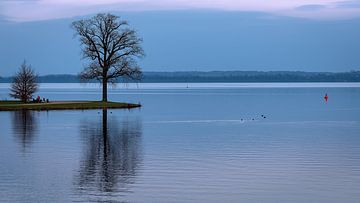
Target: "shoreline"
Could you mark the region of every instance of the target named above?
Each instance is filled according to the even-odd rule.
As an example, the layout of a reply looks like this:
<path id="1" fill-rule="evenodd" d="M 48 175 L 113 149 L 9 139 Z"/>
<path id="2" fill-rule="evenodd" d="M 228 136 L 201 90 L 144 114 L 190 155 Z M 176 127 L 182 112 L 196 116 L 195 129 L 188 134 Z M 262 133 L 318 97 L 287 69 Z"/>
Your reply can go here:
<path id="1" fill-rule="evenodd" d="M 129 83 L 125 85 L 123 84 L 116 84 L 116 86 L 108 86 L 109 93 L 116 91 L 137 90 L 160 89 L 193 89 L 216 88 L 360 88 L 360 82 L 323 82 L 311 83 L 305 82 L 300 83 L 296 82 L 288 83 L 243 83 Z M 101 90 L 101 85 L 94 83 L 86 83 L 88 84 L 80 83 L 39 83 L 41 89 L 61 89 L 65 90 L 72 89 L 88 90 L 93 89 Z M 0 83 L 0 90 L 10 88 L 11 83 Z M 0 99 L 5 99 L 3 98 L 0 97 Z"/>
<path id="2" fill-rule="evenodd" d="M 141 107 L 141 104 L 137 104 L 118 102 L 113 102 L 91 101 L 54 101 L 47 103 L 23 103 L 19 101 L 14 100 L 10 100 L 6 101 L 2 100 L 0 102 L 0 111 L 8 111 L 31 110 L 43 111 L 54 110 L 76 110 L 99 109 L 126 109 L 137 108 Z"/>

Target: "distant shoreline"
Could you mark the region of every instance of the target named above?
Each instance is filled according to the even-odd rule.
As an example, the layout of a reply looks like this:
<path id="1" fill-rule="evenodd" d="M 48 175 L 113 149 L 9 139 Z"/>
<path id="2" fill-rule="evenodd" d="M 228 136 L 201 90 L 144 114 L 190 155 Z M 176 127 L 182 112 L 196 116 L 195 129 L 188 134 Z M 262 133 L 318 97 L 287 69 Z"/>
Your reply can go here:
<path id="1" fill-rule="evenodd" d="M 262 71 L 211 71 L 207 72 L 191 71 L 186 71 L 182 72 L 144 72 L 142 81 L 125 81 L 127 82 L 152 83 L 259 83 L 263 82 L 270 83 L 277 82 L 275 83 L 290 82 L 360 82 L 360 71 L 340 72 L 312 72 L 290 71 L 270 71 L 266 72 Z M 63 74 L 56 75 L 49 75 L 39 76 L 39 83 L 81 83 L 77 75 Z M 12 78 L 10 77 L 0 77 L 0 83 L 12 83 Z M 89 83 L 98 83 L 94 80 Z M 119 84 L 124 81 L 118 80 Z"/>
<path id="2" fill-rule="evenodd" d="M 129 90 L 142 90 L 167 89 L 173 89 L 171 90 L 180 89 L 184 90 L 205 89 L 233 89 L 233 88 L 237 89 L 262 88 L 360 88 L 360 82 L 285 82 L 257 83 L 252 83 L 132 83 L 120 84 L 120 83 L 108 86 L 108 91 Z M 52 89 L 50 90 L 59 89 L 66 90 L 81 89 L 85 91 L 87 90 L 94 89 L 100 90 L 103 86 L 99 83 L 40 83 L 40 90 Z M 4 90 L 8 91 L 10 87 L 11 83 L 0 83 L 0 90 L 4 91 Z"/>

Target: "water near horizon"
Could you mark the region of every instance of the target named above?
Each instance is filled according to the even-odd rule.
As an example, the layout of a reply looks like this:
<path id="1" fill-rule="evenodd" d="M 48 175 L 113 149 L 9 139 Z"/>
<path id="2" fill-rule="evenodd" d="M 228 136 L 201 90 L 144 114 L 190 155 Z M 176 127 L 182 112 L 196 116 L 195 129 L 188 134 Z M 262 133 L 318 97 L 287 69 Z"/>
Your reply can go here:
<path id="1" fill-rule="evenodd" d="M 218 84 L 189 83 L 185 84 L 132 84 L 109 90 L 109 100 L 140 103 L 144 106 L 139 109 L 123 110 L 50 111 L 0 112 L 0 202 L 213 202 L 360 202 L 360 83 L 272 83 Z M 42 84 L 39 95 L 53 100 L 96 100 L 102 97 L 98 85 L 62 84 Z M 8 99 L 8 84 L 0 84 L 0 99 Z M 323 98 L 326 92 L 330 96 L 327 104 Z"/>

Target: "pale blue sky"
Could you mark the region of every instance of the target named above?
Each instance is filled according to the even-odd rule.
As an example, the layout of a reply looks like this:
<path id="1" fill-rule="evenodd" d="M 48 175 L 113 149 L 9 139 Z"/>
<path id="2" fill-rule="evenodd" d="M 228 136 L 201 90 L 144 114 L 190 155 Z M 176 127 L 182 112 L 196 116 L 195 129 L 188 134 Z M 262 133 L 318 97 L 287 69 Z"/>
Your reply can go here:
<path id="1" fill-rule="evenodd" d="M 90 14 L 101 11 L 131 11 L 135 12 L 148 11 L 168 11 L 191 10 L 209 10 L 230 11 L 253 12 L 263 12 L 277 15 L 317 19 L 337 19 L 341 18 L 346 19 L 360 16 L 360 0 L 266 0 L 1 0 L 0 5 L 1 13 L 7 18 L 13 21 L 30 21 L 56 19 L 72 17 Z"/>
<path id="2" fill-rule="evenodd" d="M 258 8 L 243 1 L 228 0 L 221 4 L 212 4 L 205 0 L 197 1 L 197 5 L 190 5 L 188 1 L 177 1 L 183 8 L 177 10 L 173 4 L 164 4 L 161 8 L 153 4 L 128 3 L 124 0 L 125 9 L 112 9 L 117 14 L 128 20 L 144 40 L 143 45 L 147 56 L 139 62 L 144 71 L 186 71 L 195 70 L 199 71 L 218 70 L 288 70 L 315 71 L 339 71 L 360 70 L 360 22 L 359 13 L 360 5 L 358 1 L 316 1 L 312 4 L 300 4 L 306 0 L 293 1 L 293 4 L 286 4 L 284 0 L 274 0 L 272 4 L 264 4 Z M 73 32 L 70 28 L 70 23 L 84 15 L 91 15 L 95 12 L 102 11 L 110 11 L 108 5 L 120 5 L 118 0 L 107 0 L 105 5 L 97 5 L 95 0 L 91 6 L 71 5 L 71 1 L 54 1 L 49 5 L 46 0 L 33 0 L 34 4 L 28 3 L 24 5 L 9 4 L 10 1 L 1 1 L 0 6 L 0 75 L 12 75 L 25 58 L 31 64 L 40 75 L 60 73 L 77 73 L 83 70 L 79 44 L 78 40 L 73 38 Z M 37 4 L 52 10 L 43 13 L 41 7 L 26 13 L 26 9 L 30 9 Z M 64 13 L 63 7 L 73 8 Z M 135 5 L 144 5 L 134 10 Z M 102 9 L 88 9 L 98 7 Z M 56 6 L 60 7 L 57 11 Z"/>

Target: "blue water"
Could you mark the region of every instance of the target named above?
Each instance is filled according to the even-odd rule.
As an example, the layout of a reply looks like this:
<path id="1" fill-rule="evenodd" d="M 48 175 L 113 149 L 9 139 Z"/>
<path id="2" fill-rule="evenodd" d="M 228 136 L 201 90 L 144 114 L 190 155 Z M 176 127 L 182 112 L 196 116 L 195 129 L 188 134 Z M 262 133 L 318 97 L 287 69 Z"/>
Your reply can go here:
<path id="1" fill-rule="evenodd" d="M 344 83 L 282 84 L 144 84 L 124 86 L 120 85 L 115 89 L 110 89 L 109 100 L 142 103 L 142 109 L 122 110 L 52 111 L 0 112 L 0 202 L 67 202 L 71 201 L 90 202 L 220 202 L 360 202 L 360 85 Z M 52 100 L 95 100 L 101 98 L 100 89 L 95 85 L 84 86 L 77 84 L 42 84 L 39 95 Z M 9 98 L 7 84 L 1 84 L 0 89 L 0 99 Z M 327 104 L 323 98 L 326 92 L 330 96 Z"/>

